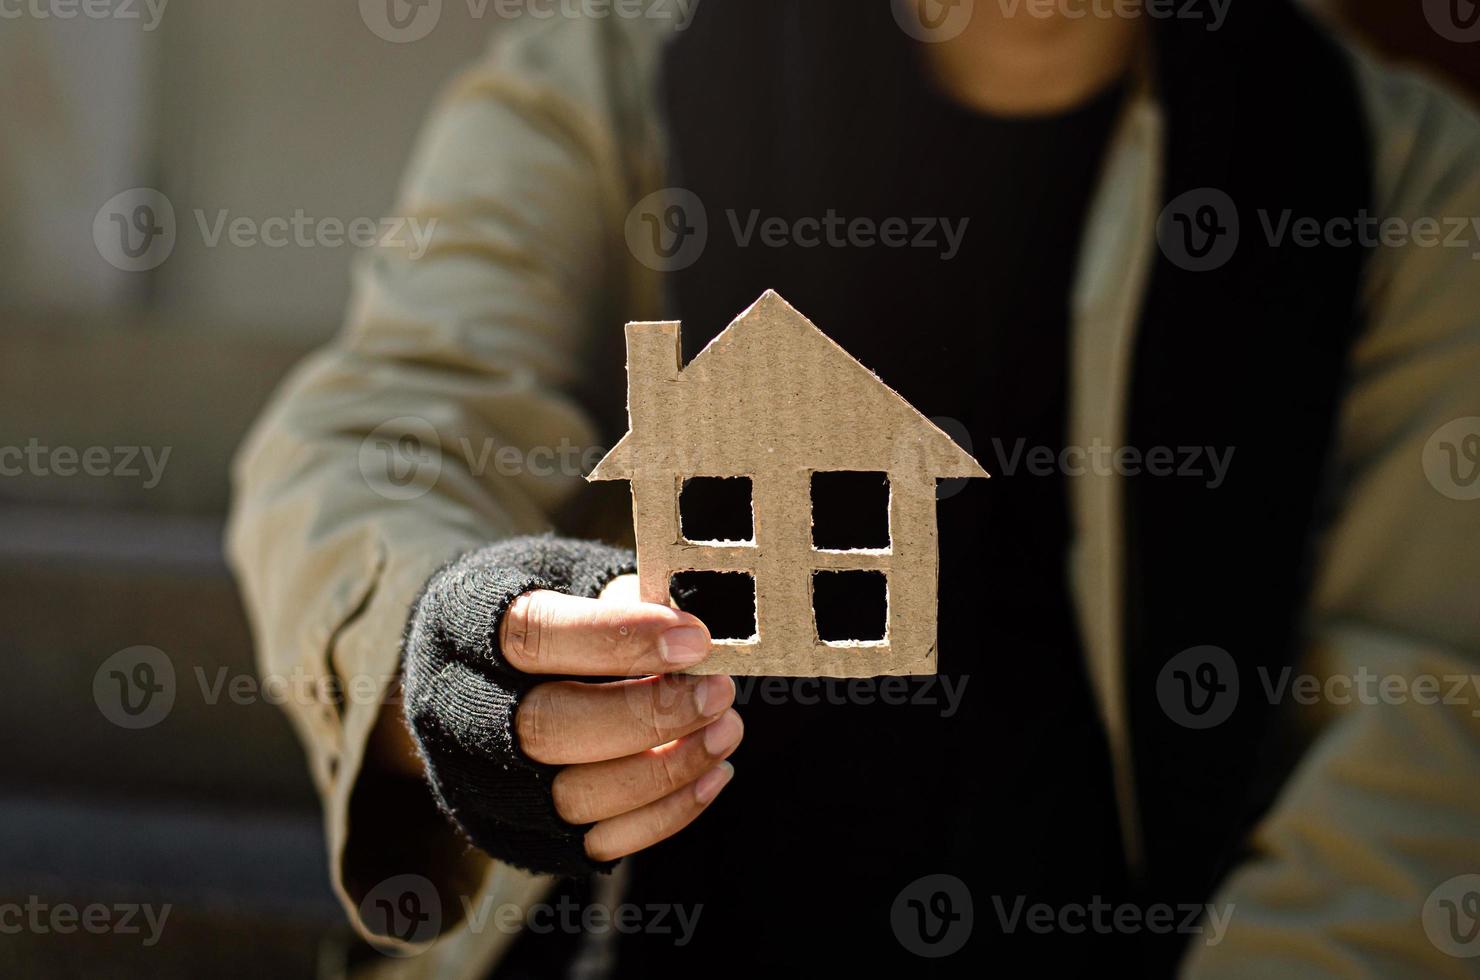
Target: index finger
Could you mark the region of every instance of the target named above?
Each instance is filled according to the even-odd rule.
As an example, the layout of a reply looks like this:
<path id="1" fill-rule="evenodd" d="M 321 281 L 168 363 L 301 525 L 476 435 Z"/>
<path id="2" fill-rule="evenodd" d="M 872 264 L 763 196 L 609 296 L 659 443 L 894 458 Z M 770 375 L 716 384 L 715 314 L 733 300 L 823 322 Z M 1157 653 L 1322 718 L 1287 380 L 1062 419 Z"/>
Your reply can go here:
<path id="1" fill-rule="evenodd" d="M 711 651 L 709 631 L 697 617 L 664 605 L 640 602 L 621 602 L 577 597 L 540 589 L 518 596 L 505 613 L 499 629 L 500 652 L 510 665 L 525 674 L 593 676 L 640 676 L 684 670 L 702 661 Z"/>

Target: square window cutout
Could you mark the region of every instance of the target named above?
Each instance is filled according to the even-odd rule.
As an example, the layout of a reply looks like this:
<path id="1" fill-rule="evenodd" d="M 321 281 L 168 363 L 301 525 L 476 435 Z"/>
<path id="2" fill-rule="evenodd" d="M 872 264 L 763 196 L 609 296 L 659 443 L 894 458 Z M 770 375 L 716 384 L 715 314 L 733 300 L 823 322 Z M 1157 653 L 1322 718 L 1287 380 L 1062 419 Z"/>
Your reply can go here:
<path id="1" fill-rule="evenodd" d="M 686 571 L 674 574 L 670 580 L 670 592 L 679 608 L 696 616 L 706 624 L 713 640 L 751 640 L 757 635 L 755 579 L 746 572 Z"/>
<path id="2" fill-rule="evenodd" d="M 820 550 L 851 550 L 886 549 L 890 547 L 889 513 L 890 489 L 887 473 L 880 472 L 839 471 L 819 471 L 813 473 L 811 482 L 813 547 Z"/>
<path id="3" fill-rule="evenodd" d="M 752 484 L 749 477 L 692 477 L 683 481 L 679 499 L 681 536 L 688 542 L 750 542 L 754 540 L 752 501 Z"/>
<path id="4" fill-rule="evenodd" d="M 888 599 L 887 578 L 884 572 L 871 570 L 829 570 L 813 572 L 813 606 L 818 638 L 824 642 L 878 642 L 887 639 Z"/>

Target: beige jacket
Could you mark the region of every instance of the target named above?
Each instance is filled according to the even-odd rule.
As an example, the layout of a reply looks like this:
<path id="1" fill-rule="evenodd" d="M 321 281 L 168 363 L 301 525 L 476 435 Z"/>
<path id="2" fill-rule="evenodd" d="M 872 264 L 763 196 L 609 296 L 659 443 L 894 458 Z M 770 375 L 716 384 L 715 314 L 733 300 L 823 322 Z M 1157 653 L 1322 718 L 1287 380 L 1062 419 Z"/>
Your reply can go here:
<path id="1" fill-rule="evenodd" d="M 634 201 L 664 186 L 662 132 L 650 98 L 663 37 L 653 21 L 555 19 L 503 28 L 489 55 L 454 82 L 428 124 L 401 193 L 398 215 L 437 223 L 426 255 L 388 244 L 363 256 L 344 332 L 288 378 L 238 456 L 228 550 L 246 596 L 265 673 L 338 679 L 343 690 L 288 705 L 322 798 L 334 886 L 357 929 L 371 937 L 381 926 L 360 908 L 383 875 L 414 870 L 467 893 L 471 909 L 537 902 L 548 883 L 464 851 L 452 869 L 377 866 L 396 827 L 356 802 L 369 731 L 398 670 L 398 645 L 409 606 L 430 571 L 456 553 L 504 536 L 551 527 L 584 486 L 576 467 L 535 466 L 530 450 L 594 446 L 593 424 L 569 393 L 586 378 L 577 351 L 631 319 L 659 318 L 657 278 L 628 252 L 623 227 Z M 1480 229 L 1469 225 L 1467 247 L 1396 245 L 1376 248 L 1368 277 L 1369 328 L 1357 347 L 1339 435 L 1340 512 L 1323 533 L 1323 559 L 1308 619 L 1307 671 L 1322 678 L 1374 673 L 1410 682 L 1428 674 L 1441 680 L 1438 699 L 1414 685 L 1408 697 L 1301 708 L 1313 743 L 1253 840 L 1258 857 L 1235 872 L 1216 900 L 1233 914 L 1218 945 L 1192 942 L 1188 976 L 1471 975 L 1476 961 L 1449 956 L 1435 939 L 1460 874 L 1480 873 L 1480 690 L 1451 680 L 1480 676 L 1480 503 L 1443 475 L 1441 445 L 1480 429 Z M 1115 134 L 1087 227 L 1073 305 L 1072 442 L 1121 444 L 1133 333 L 1156 242 L 1163 118 L 1153 91 L 1131 99 Z M 1360 82 L 1376 142 L 1377 212 L 1410 220 L 1480 217 L 1480 123 L 1459 101 L 1418 78 L 1385 70 L 1359 55 Z M 1115 476 L 1085 475 L 1070 481 L 1076 528 L 1071 573 L 1091 673 L 1116 762 L 1132 860 L 1137 853 L 1120 664 L 1121 485 Z M 470 924 L 462 907 L 441 908 L 442 937 L 426 948 L 390 941 L 385 976 L 477 977 L 494 964 L 513 936 L 508 919 Z M 384 446 L 406 433 L 432 448 L 406 480 L 384 480 Z"/>

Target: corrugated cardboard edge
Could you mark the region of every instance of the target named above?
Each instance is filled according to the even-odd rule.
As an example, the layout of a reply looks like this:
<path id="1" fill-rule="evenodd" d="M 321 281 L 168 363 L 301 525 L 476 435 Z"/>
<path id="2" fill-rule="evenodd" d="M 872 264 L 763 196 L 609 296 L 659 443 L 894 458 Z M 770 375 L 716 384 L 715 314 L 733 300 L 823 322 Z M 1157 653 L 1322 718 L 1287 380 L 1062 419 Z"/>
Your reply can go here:
<path id="1" fill-rule="evenodd" d="M 691 673 L 782 676 L 853 677 L 929 674 L 935 672 L 938 561 L 935 482 L 937 478 L 989 476 L 972 457 L 777 294 L 768 290 L 685 366 L 680 364 L 680 323 L 668 321 L 627 324 L 629 430 L 592 471 L 588 480 L 630 480 L 641 592 L 644 601 L 668 603 L 670 578 L 680 570 L 744 571 L 755 578 L 757 635 L 751 642 L 717 641 L 710 657 Z M 890 481 L 890 547 L 866 551 L 823 551 L 812 547 L 811 472 L 835 469 L 885 471 Z M 824 643 L 818 640 L 812 610 L 812 575 L 819 570 L 883 571 L 888 581 L 888 628 L 883 642 Z M 741 475 L 752 479 L 753 542 L 697 543 L 682 539 L 677 502 L 684 477 Z M 828 380 L 826 396 L 807 386 L 813 378 Z M 745 457 L 745 465 L 715 463 L 717 458 Z"/>

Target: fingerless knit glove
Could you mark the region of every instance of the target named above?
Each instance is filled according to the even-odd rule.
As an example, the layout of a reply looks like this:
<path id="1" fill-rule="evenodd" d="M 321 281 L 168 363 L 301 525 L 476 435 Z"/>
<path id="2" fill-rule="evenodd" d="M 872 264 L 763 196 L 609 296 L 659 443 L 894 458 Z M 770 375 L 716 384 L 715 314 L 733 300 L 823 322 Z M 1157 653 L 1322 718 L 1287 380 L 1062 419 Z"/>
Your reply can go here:
<path id="1" fill-rule="evenodd" d="M 541 536 L 510 539 L 464 555 L 431 576 L 407 626 L 403 654 L 405 713 L 439 805 L 480 849 L 497 859 L 533 872 L 575 876 L 610 869 L 616 862 L 595 863 L 584 852 L 585 827 L 568 824 L 556 812 L 550 783 L 560 768 L 526 758 L 518 746 L 514 726 L 515 713 L 523 693 L 544 679 L 518 673 L 501 656 L 498 639 L 502 617 L 518 595 L 541 588 L 594 599 L 615 576 L 635 571 L 635 557 L 628 551 L 595 543 Z"/>

